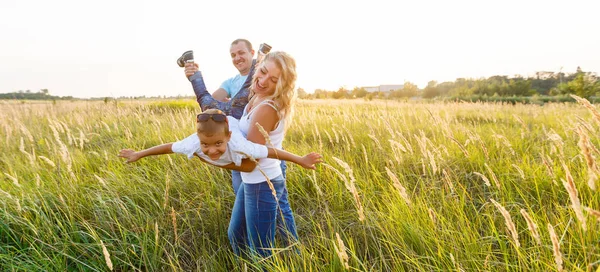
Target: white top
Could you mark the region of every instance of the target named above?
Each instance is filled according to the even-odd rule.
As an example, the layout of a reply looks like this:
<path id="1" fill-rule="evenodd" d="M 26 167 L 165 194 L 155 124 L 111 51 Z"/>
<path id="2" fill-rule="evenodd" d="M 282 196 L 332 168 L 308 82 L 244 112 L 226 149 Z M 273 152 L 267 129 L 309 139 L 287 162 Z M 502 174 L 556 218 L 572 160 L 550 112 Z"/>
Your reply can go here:
<path id="1" fill-rule="evenodd" d="M 255 169 L 251 172 L 242 172 L 241 176 L 244 183 L 254 184 L 266 181 L 265 175 L 270 179 L 274 179 L 282 174 L 280 163 L 280 160 L 274 159 L 264 158 L 259 160 L 259 163 Z M 247 137 L 248 132 L 251 124 L 250 124 L 253 111 L 261 106 L 271 106 L 278 112 L 277 108 L 272 104 L 267 102 L 274 102 L 271 100 L 265 100 L 257 105 L 249 112 L 247 112 L 248 105 L 245 108 L 243 114 L 239 122 L 239 127 L 243 135 Z M 282 149 L 282 144 L 284 137 L 284 121 L 282 116 L 276 127 L 273 131 L 269 132 L 269 136 L 274 148 Z M 260 171 L 261 169 L 265 174 L 264 176 Z"/>
<path id="2" fill-rule="evenodd" d="M 266 146 L 254 143 L 247 140 L 241 132 L 239 128 L 239 121 L 231 116 L 227 116 L 229 124 L 229 128 L 232 134 L 230 140 L 227 144 L 227 149 L 218 160 L 214 161 L 210 159 L 207 155 L 202 152 L 198 135 L 195 133 L 180 141 L 173 143 L 172 150 L 175 153 L 184 154 L 188 156 L 188 158 L 193 158 L 194 154 L 195 154 L 209 163 L 219 166 L 224 166 L 233 163 L 237 166 L 241 166 L 241 160 L 247 158 L 245 154 L 249 155 L 256 159 L 268 158 L 268 150 Z"/>

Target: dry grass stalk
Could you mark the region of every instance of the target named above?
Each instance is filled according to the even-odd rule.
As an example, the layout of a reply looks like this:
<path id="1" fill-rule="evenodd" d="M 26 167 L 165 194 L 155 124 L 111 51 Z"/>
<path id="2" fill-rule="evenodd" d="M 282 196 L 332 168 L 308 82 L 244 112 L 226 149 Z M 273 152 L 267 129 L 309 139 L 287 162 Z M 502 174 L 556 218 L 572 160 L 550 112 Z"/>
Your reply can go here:
<path id="1" fill-rule="evenodd" d="M 533 238 L 534 238 L 538 245 L 542 245 L 541 242 L 541 240 L 539 234 L 537 225 L 526 211 L 525 209 L 521 209 L 520 212 L 525 219 L 527 223 L 529 231 L 530 231 Z"/>
<path id="2" fill-rule="evenodd" d="M 169 195 L 169 191 L 170 179 L 168 173 L 166 174 L 165 183 L 165 193 L 163 205 L 163 209 L 166 209 L 167 204 L 168 206 Z"/>
<path id="3" fill-rule="evenodd" d="M 569 195 L 572 205 L 572 207 L 575 212 L 576 216 L 580 222 L 582 227 L 583 231 L 587 231 L 586 219 L 583 213 L 579 198 L 578 197 L 578 193 L 571 174 L 568 167 L 565 163 L 561 161 L 561 163 L 565 171 L 566 175 L 566 181 L 562 180 L 563 184 Z"/>
<path id="4" fill-rule="evenodd" d="M 449 253 L 451 260 L 455 267 L 456 271 L 463 272 L 464 272 L 464 271 L 458 262 L 457 263 L 452 253 Z"/>
<path id="5" fill-rule="evenodd" d="M 375 136 L 372 134 L 368 134 L 368 137 L 372 139 L 376 144 L 379 149 L 382 150 L 383 150 L 383 148 L 380 143 L 376 136 Z"/>
<path id="6" fill-rule="evenodd" d="M 430 160 L 430 165 L 434 174 L 435 174 L 439 171 L 438 170 L 437 164 L 435 160 L 435 156 L 428 150 L 427 149 L 427 154 Z"/>
<path id="7" fill-rule="evenodd" d="M 393 183 L 393 185 L 397 190 L 402 198 L 403 198 L 407 205 L 411 205 L 411 202 L 409 197 L 405 188 L 400 182 L 395 174 L 387 167 L 385 167 L 387 173 Z"/>
<path id="8" fill-rule="evenodd" d="M 460 142 L 453 137 L 449 135 L 447 135 L 447 137 L 458 145 L 461 151 L 465 156 L 465 157 L 469 157 L 469 153 L 467 151 Z"/>
<path id="9" fill-rule="evenodd" d="M 500 189 L 500 183 L 495 174 L 491 168 L 486 162 L 484 165 L 488 171 L 488 172 L 492 178 L 492 180 L 498 189 Z"/>
<path id="10" fill-rule="evenodd" d="M 176 243 L 178 243 L 178 239 L 177 224 L 177 220 L 176 216 L 177 216 L 175 211 L 173 207 L 171 207 L 171 217 L 174 230 L 175 242 Z"/>
<path id="11" fill-rule="evenodd" d="M 17 178 L 12 176 L 7 173 L 4 173 L 13 183 L 15 186 L 20 187 L 21 187 L 21 186 Z"/>
<path id="12" fill-rule="evenodd" d="M 546 155 L 542 153 L 540 153 L 540 155 L 542 159 L 543 164 L 545 165 L 549 176 L 554 176 L 554 175 L 553 169 L 551 165 L 551 161 L 549 158 L 547 161 L 546 156 Z"/>
<path id="13" fill-rule="evenodd" d="M 114 270 L 113 269 L 113 265 L 112 262 L 110 258 L 110 255 L 107 249 L 103 243 L 104 242 L 100 241 L 101 243 L 102 250 L 106 264 L 110 271 Z"/>
<path id="14" fill-rule="evenodd" d="M 580 126 L 576 129 L 579 136 L 579 140 L 578 145 L 581 149 L 581 153 L 585 158 L 587 163 L 588 169 L 588 185 L 592 190 L 596 191 L 596 185 L 595 183 L 598 178 L 598 175 L 600 175 L 600 170 L 595 162 L 595 158 L 592 153 L 590 146 L 592 145 L 589 140 L 589 137 L 583 128 Z"/>
<path id="15" fill-rule="evenodd" d="M 365 219 L 363 207 L 361 203 L 359 195 L 357 190 L 353 182 L 353 176 L 351 176 L 351 180 L 350 180 L 338 170 L 329 164 L 323 163 L 320 164 L 322 165 L 329 169 L 333 171 L 340 177 L 341 177 L 345 184 L 346 188 L 350 191 L 353 196 L 355 203 L 357 207 L 357 212 L 359 216 L 359 221 L 364 221 Z M 342 161 L 334 157 L 333 157 L 336 161 L 344 167 L 345 162 Z"/>
<path id="16" fill-rule="evenodd" d="M 563 264 L 562 255 L 560 252 L 560 246 L 558 238 L 553 227 L 549 222 L 547 226 L 553 246 L 553 252 L 555 259 L 556 266 L 558 271 L 563 271 L 563 267 L 562 266 Z"/>
<path id="17" fill-rule="evenodd" d="M 53 167 L 56 167 L 56 164 L 48 158 L 44 156 L 38 156 L 38 158 L 39 158 L 43 161 L 49 165 Z"/>
<path id="18" fill-rule="evenodd" d="M 484 182 L 486 186 L 490 187 L 491 185 L 491 184 L 488 178 L 484 175 L 478 172 L 474 172 L 472 173 L 478 176 L 483 179 Z"/>
<path id="19" fill-rule="evenodd" d="M 316 190 L 318 194 L 318 195 L 323 196 L 323 194 L 318 184 L 316 175 L 316 171 L 312 171 L 312 179 L 311 179 Z"/>
<path id="20" fill-rule="evenodd" d="M 95 174 L 94 175 L 94 176 L 99 182 L 102 186 L 106 187 L 107 185 L 104 179 L 103 179 Z"/>
<path id="21" fill-rule="evenodd" d="M 444 170 L 443 168 L 442 172 L 444 179 L 444 180 L 447 184 L 450 189 L 451 193 L 454 193 L 455 190 L 454 187 L 452 180 L 451 180 L 449 175 L 445 168 Z"/>
<path id="22" fill-rule="evenodd" d="M 361 144 L 362 149 L 363 153 L 363 156 L 365 160 L 365 165 L 368 165 L 369 160 L 368 159 L 368 155 L 365 147 L 364 144 Z"/>
<path id="23" fill-rule="evenodd" d="M 275 200 L 278 201 L 276 190 L 275 190 L 274 186 L 270 180 L 270 179 L 266 174 L 261 168 L 258 162 L 255 158 L 248 154 L 240 151 L 234 151 L 242 155 L 249 159 L 256 164 L 256 166 L 260 173 L 264 176 L 269 187 Z"/>
<path id="24" fill-rule="evenodd" d="M 517 165 L 516 164 L 512 164 L 512 167 L 515 168 L 523 180 L 524 178 L 525 180 L 525 175 L 523 170 Z"/>
<path id="25" fill-rule="evenodd" d="M 509 212 L 500 204 L 493 199 L 489 200 L 494 204 L 504 217 L 506 226 L 514 241 L 516 248 L 520 248 L 520 243 L 518 237 L 518 232 L 516 231 L 516 227 L 511 217 Z"/>
<path id="26" fill-rule="evenodd" d="M 269 146 L 270 146 L 275 149 L 275 154 L 278 159 L 277 151 L 276 153 L 276 147 L 273 145 L 269 136 L 269 133 L 257 122 L 256 121 L 255 125 L 258 129 L 261 134 L 262 134 Z"/>
<path id="27" fill-rule="evenodd" d="M 346 251 L 346 248 L 343 241 L 340 237 L 340 236 L 336 231 L 336 236 L 337 246 L 335 242 L 334 244 L 334 248 L 341 262 L 344 266 L 345 269 L 350 269 L 349 262 L 348 264 L 349 258 L 349 257 Z"/>
<path id="28" fill-rule="evenodd" d="M 327 136 L 329 140 L 330 144 L 331 145 L 333 146 L 334 145 L 333 138 L 328 132 L 329 131 L 325 130 L 324 131 Z"/>
<path id="29" fill-rule="evenodd" d="M 571 94 L 570 96 L 589 110 L 592 114 L 595 121 L 599 124 L 600 124 L 600 114 L 596 109 L 587 99 Z"/>
<path id="30" fill-rule="evenodd" d="M 597 220 L 600 221 L 600 211 L 595 210 L 588 207 L 585 207 L 585 210 L 591 215 L 595 217 L 596 217 Z"/>
<path id="31" fill-rule="evenodd" d="M 437 225 L 437 218 L 433 209 L 429 208 L 428 209 L 428 213 L 431 220 L 434 225 Z"/>

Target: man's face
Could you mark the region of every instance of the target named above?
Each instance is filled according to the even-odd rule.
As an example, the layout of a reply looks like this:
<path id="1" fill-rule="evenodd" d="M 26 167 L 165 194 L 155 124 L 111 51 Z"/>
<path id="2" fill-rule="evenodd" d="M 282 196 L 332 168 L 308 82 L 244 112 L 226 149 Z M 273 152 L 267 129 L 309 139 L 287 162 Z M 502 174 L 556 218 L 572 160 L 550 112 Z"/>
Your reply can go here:
<path id="1" fill-rule="evenodd" d="M 202 133 L 197 133 L 201 143 L 201 149 L 204 154 L 208 156 L 211 160 L 216 161 L 226 152 L 227 148 L 227 144 L 231 136 L 231 132 L 228 134 L 223 132 L 217 133 L 208 136 Z"/>
<path id="2" fill-rule="evenodd" d="M 240 74 L 245 75 L 249 73 L 252 63 L 252 59 L 254 54 L 254 50 L 249 50 L 245 42 L 239 42 L 232 45 L 230 49 L 230 53 L 233 64 L 240 73 Z"/>

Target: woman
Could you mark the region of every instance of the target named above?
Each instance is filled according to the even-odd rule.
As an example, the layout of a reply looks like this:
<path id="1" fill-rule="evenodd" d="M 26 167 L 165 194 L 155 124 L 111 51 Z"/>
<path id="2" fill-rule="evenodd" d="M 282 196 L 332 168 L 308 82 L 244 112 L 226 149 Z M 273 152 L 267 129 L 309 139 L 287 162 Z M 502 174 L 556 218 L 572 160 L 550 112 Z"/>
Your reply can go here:
<path id="1" fill-rule="evenodd" d="M 285 180 L 282 174 L 279 159 L 261 159 L 254 171 L 241 174 L 243 183 L 238 190 L 228 231 L 228 235 L 234 251 L 238 255 L 243 251 L 248 250 L 250 254 L 257 254 L 263 257 L 269 256 L 274 245 L 276 223 L 279 217 L 286 229 L 286 238 L 298 239 L 292 211 L 287 200 L 287 190 Z M 285 52 L 270 52 L 256 68 L 251 87 L 251 98 L 244 110 L 239 125 L 241 130 L 248 140 L 260 144 L 268 144 L 256 124 L 260 125 L 268 134 L 271 144 L 276 148 L 281 148 L 286 128 L 291 120 L 296 93 L 295 92 L 296 70 L 295 60 Z M 275 198 L 268 182 L 272 183 L 277 198 Z"/>

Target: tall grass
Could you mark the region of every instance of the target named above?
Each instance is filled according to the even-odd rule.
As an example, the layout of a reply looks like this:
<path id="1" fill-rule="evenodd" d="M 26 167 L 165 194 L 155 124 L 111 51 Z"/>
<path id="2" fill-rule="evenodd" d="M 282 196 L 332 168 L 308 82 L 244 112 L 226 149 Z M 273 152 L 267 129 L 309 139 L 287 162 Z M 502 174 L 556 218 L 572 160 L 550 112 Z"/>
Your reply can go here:
<path id="1" fill-rule="evenodd" d="M 231 251 L 226 233 L 234 198 L 229 172 L 177 155 L 146 158 L 134 164 L 124 164 L 116 155 L 121 148 L 140 149 L 181 139 L 194 132 L 195 102 L 117 103 L 59 101 L 54 104 L 0 104 L 0 271 L 119 271 L 128 270 L 151 271 L 240 271 L 261 268 L 278 271 L 363 271 L 442 270 L 447 271 L 562 270 L 575 271 L 596 270 L 600 263 L 599 228 L 600 193 L 588 186 L 589 175 L 596 173 L 600 130 L 592 110 L 578 104 L 512 105 L 456 102 L 427 104 L 375 101 L 301 101 L 284 144 L 286 150 L 299 154 L 315 151 L 322 153 L 326 163 L 313 172 L 289 164 L 287 186 L 301 241 L 291 246 L 278 244 L 273 257 L 257 262 L 237 259 Z"/>

